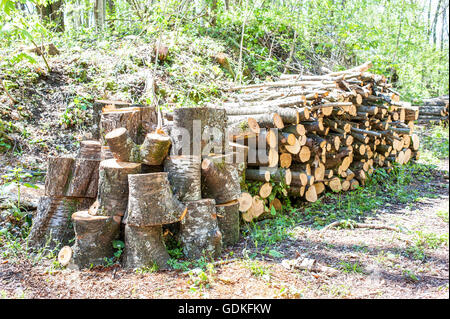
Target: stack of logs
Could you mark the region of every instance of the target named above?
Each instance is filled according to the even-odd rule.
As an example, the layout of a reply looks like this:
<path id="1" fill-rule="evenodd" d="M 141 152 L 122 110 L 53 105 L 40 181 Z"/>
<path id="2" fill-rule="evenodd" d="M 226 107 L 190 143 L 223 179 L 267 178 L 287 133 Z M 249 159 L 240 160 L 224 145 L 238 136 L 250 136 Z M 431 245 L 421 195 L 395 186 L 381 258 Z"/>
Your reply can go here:
<path id="1" fill-rule="evenodd" d="M 279 200 L 266 203 L 276 182 L 291 186 L 285 188 L 290 195 L 304 198 L 310 202 L 317 201 L 318 195 L 328 188 L 335 192 L 350 190 L 364 184 L 367 176 L 378 166 L 390 167 L 393 162 L 404 164 L 418 156 L 419 138 L 414 132 L 414 122 L 418 119 L 419 109 L 401 101 L 398 94 L 386 80 L 384 76 L 368 73 L 372 63 L 368 62 L 353 69 L 319 76 L 282 75 L 279 81 L 236 87 L 229 90 L 233 92 L 221 107 L 226 110 L 230 129 L 229 135 L 233 151 L 242 150 L 246 155 L 247 169 L 245 173 L 246 180 L 263 182 L 258 195 L 242 197 L 242 218 L 247 221 L 256 220 L 264 211 L 265 204 L 279 205 Z"/>
<path id="2" fill-rule="evenodd" d="M 175 110 L 173 125 L 157 128 L 157 116 L 154 108 L 137 106 L 118 108 L 108 106 L 103 108 L 99 122 L 100 141 L 83 141 L 77 158 L 49 158 L 46 180 L 46 196 L 41 199 L 38 215 L 34 218 L 30 238 L 33 247 L 47 247 L 51 238 L 52 248 L 58 245 L 69 245 L 75 235 L 75 242 L 60 251 L 60 261 L 65 265 L 72 263 L 81 268 L 103 264 L 114 255 L 113 241 L 122 238 L 125 243 L 123 263 L 126 268 L 150 267 L 155 264 L 160 268 L 168 268 L 169 255 L 165 245 L 164 235 L 171 234 L 181 242 L 185 256 L 191 260 L 206 256 L 217 257 L 221 252 L 223 245 L 233 245 L 239 240 L 239 204 L 237 200 L 241 193 L 238 167 L 232 154 L 224 154 L 226 119 L 224 110 L 187 108 Z M 222 148 L 221 152 L 193 155 L 184 155 L 183 147 L 190 132 L 195 141 L 187 143 L 188 149 L 195 149 L 197 144 L 203 147 L 211 142 Z M 199 142 L 195 143 L 196 127 L 198 119 L 201 131 Z M 211 138 L 206 132 L 212 130 Z"/>
<path id="3" fill-rule="evenodd" d="M 448 123 L 449 119 L 449 95 L 445 96 L 442 96 L 434 98 L 426 99 L 423 100 L 423 104 L 420 108 L 420 113 L 418 121 L 424 123 L 429 122 L 444 123 Z"/>
<path id="4" fill-rule="evenodd" d="M 218 107 L 179 108 L 159 119 L 154 108 L 121 103 L 104 106 L 99 121 L 99 142 L 83 141 L 78 158 L 53 158 L 49 159 L 46 183 L 46 196 L 42 198 L 38 215 L 33 221 L 30 238 L 38 246 L 44 246 L 51 235 L 59 243 L 67 244 L 75 232 L 75 242 L 72 248 L 66 247 L 62 254 L 65 263 L 73 262 L 80 267 L 102 264 L 114 254 L 112 241 L 123 238 L 125 243 L 123 263 L 128 268 L 146 267 L 156 264 L 161 268 L 168 268 L 169 255 L 163 239 L 169 234 L 182 245 L 184 254 L 188 259 L 197 259 L 203 256 L 218 257 L 224 245 L 234 245 L 239 239 L 240 210 L 243 221 L 259 220 L 270 206 L 280 209 L 282 203 L 272 195 L 275 182 L 284 188 L 284 193 L 313 202 L 328 188 L 335 192 L 350 190 L 364 184 L 367 176 L 378 166 L 391 167 L 393 162 L 404 164 L 418 156 L 419 138 L 413 131 L 420 109 L 402 101 L 384 77 L 366 71 L 372 66 L 370 62 L 352 69 L 318 76 L 283 75 L 279 81 L 233 88 L 228 100 Z M 241 193 L 241 185 L 249 180 L 262 182 L 258 194 Z"/>

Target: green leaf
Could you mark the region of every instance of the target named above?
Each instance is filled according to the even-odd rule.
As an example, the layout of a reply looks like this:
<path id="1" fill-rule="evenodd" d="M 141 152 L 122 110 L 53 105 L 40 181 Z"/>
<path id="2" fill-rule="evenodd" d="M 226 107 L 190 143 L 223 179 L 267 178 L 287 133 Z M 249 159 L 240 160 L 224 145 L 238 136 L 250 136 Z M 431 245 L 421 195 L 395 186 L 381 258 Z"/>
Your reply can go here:
<path id="1" fill-rule="evenodd" d="M 284 257 L 284 254 L 281 253 L 276 250 L 272 249 L 269 251 L 269 255 L 275 258 L 280 258 Z"/>
<path id="2" fill-rule="evenodd" d="M 23 186 L 30 188 L 38 189 L 39 187 L 33 184 L 29 183 L 24 183 Z"/>
<path id="3" fill-rule="evenodd" d="M 124 242 L 120 240 L 114 240 L 113 243 L 113 247 L 117 249 L 123 249 L 125 246 Z"/>
<path id="4" fill-rule="evenodd" d="M 276 215 L 276 210 L 273 205 L 272 207 L 271 205 L 271 215 L 274 216 Z"/>

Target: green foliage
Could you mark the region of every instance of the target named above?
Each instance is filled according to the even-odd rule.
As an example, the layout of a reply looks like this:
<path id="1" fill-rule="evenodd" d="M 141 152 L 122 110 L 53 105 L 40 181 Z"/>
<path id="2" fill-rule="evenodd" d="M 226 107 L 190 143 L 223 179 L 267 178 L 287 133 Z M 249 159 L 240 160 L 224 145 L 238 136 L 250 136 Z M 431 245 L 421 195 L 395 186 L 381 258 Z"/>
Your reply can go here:
<path id="1" fill-rule="evenodd" d="M 73 100 L 67 107 L 65 111 L 61 116 L 60 121 L 60 125 L 65 128 L 74 127 L 79 127 L 83 125 L 86 121 L 92 117 L 91 110 L 92 112 L 92 100 L 88 98 L 77 96 Z"/>

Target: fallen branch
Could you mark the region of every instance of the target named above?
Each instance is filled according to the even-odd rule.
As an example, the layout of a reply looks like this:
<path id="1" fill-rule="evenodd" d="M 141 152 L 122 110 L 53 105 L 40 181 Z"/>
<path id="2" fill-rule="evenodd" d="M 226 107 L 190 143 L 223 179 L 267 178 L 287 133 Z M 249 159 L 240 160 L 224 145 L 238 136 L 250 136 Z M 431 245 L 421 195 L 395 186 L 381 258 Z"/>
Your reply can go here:
<path id="1" fill-rule="evenodd" d="M 402 232 L 402 230 L 396 227 L 394 227 L 383 225 L 359 223 L 354 222 L 345 220 L 340 220 L 342 221 L 336 221 L 330 224 L 323 228 L 320 232 L 322 234 L 326 231 L 331 228 L 337 227 L 342 225 L 346 226 L 350 226 L 350 228 L 357 228 L 378 229 L 384 229 L 393 231 Z"/>

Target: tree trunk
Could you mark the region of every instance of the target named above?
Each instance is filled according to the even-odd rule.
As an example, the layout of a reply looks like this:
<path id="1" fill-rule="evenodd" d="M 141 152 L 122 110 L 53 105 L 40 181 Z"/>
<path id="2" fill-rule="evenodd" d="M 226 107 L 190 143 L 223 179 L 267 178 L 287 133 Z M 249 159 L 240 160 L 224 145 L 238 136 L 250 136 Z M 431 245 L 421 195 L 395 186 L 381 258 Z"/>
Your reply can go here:
<path id="1" fill-rule="evenodd" d="M 173 140 L 173 145 L 171 154 L 176 155 L 206 155 L 212 152 L 219 154 L 223 153 L 225 149 L 225 143 L 227 120 L 225 110 L 212 108 L 199 107 L 197 108 L 178 108 L 174 110 L 173 121 L 173 127 L 171 132 L 171 136 Z"/>
<path id="2" fill-rule="evenodd" d="M 50 157 L 48 160 L 48 166 L 45 187 L 45 194 L 48 196 L 59 197 L 63 196 L 74 197 L 87 197 L 94 198 L 97 196 L 98 176 L 98 172 L 100 161 L 96 159 L 89 159 L 61 157 Z"/>
<path id="3" fill-rule="evenodd" d="M 97 203 L 99 205 L 94 215 L 111 216 L 122 216 L 125 214 L 128 202 L 129 187 L 128 180 L 128 174 L 137 174 L 141 172 L 141 164 L 134 163 L 120 162 L 114 159 L 108 159 L 110 160 L 105 160 L 100 163 L 99 176 Z"/>
<path id="4" fill-rule="evenodd" d="M 236 244 L 239 240 L 240 231 L 239 218 L 239 201 L 235 200 L 228 203 L 216 205 L 217 219 L 219 228 L 222 234 L 222 240 L 224 246 L 230 246 Z"/>
<path id="5" fill-rule="evenodd" d="M 239 198 L 241 192 L 240 188 L 238 167 L 238 163 L 233 163 L 233 154 L 223 155 L 211 156 L 203 160 L 201 165 L 202 173 L 202 192 L 203 198 L 214 198 L 217 204 L 226 203 Z"/>
<path id="6" fill-rule="evenodd" d="M 166 249 L 162 236 L 162 225 L 143 227 L 137 227 L 130 225 L 125 225 L 125 239 L 124 262 L 125 268 L 130 268 L 132 269 L 144 267 L 150 267 L 156 264 L 161 269 L 165 269 L 169 268 L 167 262 L 170 257 Z"/>
<path id="7" fill-rule="evenodd" d="M 198 259 L 203 256 L 216 258 L 221 254 L 222 244 L 222 235 L 218 227 L 215 205 L 215 201 L 212 199 L 201 199 L 203 200 L 188 202 L 187 205 L 187 212 L 186 216 L 181 222 L 180 238 L 183 245 L 183 252 L 187 258 L 193 260 Z"/>
<path id="8" fill-rule="evenodd" d="M 168 178 L 168 173 L 164 172 L 159 173 L 139 174 L 129 175 L 129 195 L 127 212 L 124 223 L 138 227 L 143 227 L 160 225 L 173 223 L 179 221 L 184 214 L 185 207 L 173 194 Z"/>
<path id="9" fill-rule="evenodd" d="M 30 246 L 37 248 L 46 246 L 46 248 L 51 249 L 67 245 L 74 236 L 74 232 L 71 220 L 72 214 L 81 209 L 86 209 L 93 203 L 93 199 L 87 198 L 74 198 L 62 197 L 58 198 L 43 196 L 39 200 L 37 213 L 33 219 L 32 227 L 28 238 Z"/>
<path id="10" fill-rule="evenodd" d="M 164 171 L 168 172 L 168 176 L 174 195 L 181 201 L 193 201 L 201 199 L 201 158 L 198 156 L 170 156 L 165 159 L 164 164 Z"/>
<path id="11" fill-rule="evenodd" d="M 87 268 L 92 266 L 105 264 L 105 258 L 112 258 L 114 253 L 112 241 L 118 238 L 119 234 L 121 217 L 117 216 L 112 217 L 106 216 L 93 216 L 88 213 L 88 211 L 80 211 L 73 214 L 72 217 L 76 237 L 75 245 L 72 247 L 74 263 L 81 268 Z"/>

